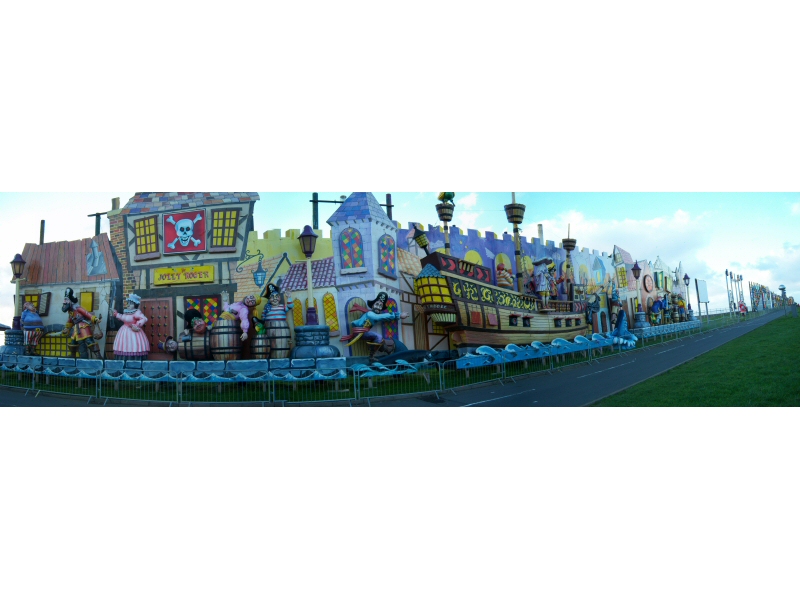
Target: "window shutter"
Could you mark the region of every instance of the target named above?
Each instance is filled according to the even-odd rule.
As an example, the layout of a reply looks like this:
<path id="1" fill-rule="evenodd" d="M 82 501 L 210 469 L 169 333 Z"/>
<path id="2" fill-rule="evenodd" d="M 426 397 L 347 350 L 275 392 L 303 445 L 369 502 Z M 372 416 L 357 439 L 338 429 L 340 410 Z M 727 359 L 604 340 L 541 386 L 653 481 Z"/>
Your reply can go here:
<path id="1" fill-rule="evenodd" d="M 49 309 L 51 294 L 51 292 L 45 292 L 41 294 L 39 302 L 39 316 L 49 316 Z"/>
<path id="2" fill-rule="evenodd" d="M 80 292 L 79 303 L 81 307 L 90 312 L 91 312 L 93 303 L 93 292 Z"/>

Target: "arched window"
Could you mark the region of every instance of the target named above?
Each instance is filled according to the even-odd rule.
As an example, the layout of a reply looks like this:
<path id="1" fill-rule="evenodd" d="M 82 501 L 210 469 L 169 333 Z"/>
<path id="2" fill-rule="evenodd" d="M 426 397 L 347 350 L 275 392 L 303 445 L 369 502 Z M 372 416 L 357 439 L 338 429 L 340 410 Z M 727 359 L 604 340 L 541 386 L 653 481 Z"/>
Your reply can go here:
<path id="1" fill-rule="evenodd" d="M 352 309 L 356 306 L 367 308 L 366 302 L 361 298 L 356 297 L 349 300 L 345 306 L 346 326 L 347 334 L 351 333 L 352 322 L 363 316 L 363 312 Z M 363 338 L 348 347 L 351 356 L 368 356 L 369 351 Z"/>
<path id="2" fill-rule="evenodd" d="M 388 321 L 384 322 L 384 337 L 388 339 L 398 339 L 399 321 L 395 320 L 393 321 Z M 387 312 L 399 312 L 397 301 L 392 298 L 388 298 L 385 308 Z"/>
<path id="3" fill-rule="evenodd" d="M 362 237 L 359 231 L 351 227 L 347 227 L 340 235 L 341 269 L 347 269 L 364 267 L 364 259 Z"/>
<path id="4" fill-rule="evenodd" d="M 340 335 L 339 328 L 339 322 L 335 298 L 332 293 L 328 292 L 323 296 L 323 307 L 325 315 L 325 323 L 330 329 L 330 336 L 335 337 Z"/>
<path id="5" fill-rule="evenodd" d="M 396 251 L 394 238 L 390 234 L 385 234 L 379 239 L 378 244 L 379 263 L 378 268 L 379 273 L 388 276 L 392 278 L 396 278 Z"/>

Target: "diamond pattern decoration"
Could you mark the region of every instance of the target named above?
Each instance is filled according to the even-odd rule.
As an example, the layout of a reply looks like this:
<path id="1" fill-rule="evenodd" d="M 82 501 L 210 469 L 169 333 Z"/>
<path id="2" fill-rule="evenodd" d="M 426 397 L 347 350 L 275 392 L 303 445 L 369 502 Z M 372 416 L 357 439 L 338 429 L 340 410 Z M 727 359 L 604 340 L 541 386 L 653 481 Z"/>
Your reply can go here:
<path id="1" fill-rule="evenodd" d="M 323 296 L 323 307 L 325 315 L 325 323 L 330 329 L 330 336 L 337 336 L 340 334 L 338 317 L 336 307 L 335 297 L 329 292 Z"/>
<path id="2" fill-rule="evenodd" d="M 364 267 L 363 250 L 362 237 L 359 231 L 350 227 L 341 232 L 340 240 L 340 244 L 342 267 L 344 269 Z"/>
<path id="3" fill-rule="evenodd" d="M 378 242 L 379 262 L 379 271 L 392 277 L 396 277 L 396 250 L 394 238 L 390 235 L 386 234 L 381 237 Z"/>
<path id="4" fill-rule="evenodd" d="M 388 339 L 398 339 L 399 320 L 396 320 L 384 322 L 384 337 Z M 395 299 L 389 298 L 386 303 L 386 308 L 387 312 L 398 312 L 398 305 Z"/>

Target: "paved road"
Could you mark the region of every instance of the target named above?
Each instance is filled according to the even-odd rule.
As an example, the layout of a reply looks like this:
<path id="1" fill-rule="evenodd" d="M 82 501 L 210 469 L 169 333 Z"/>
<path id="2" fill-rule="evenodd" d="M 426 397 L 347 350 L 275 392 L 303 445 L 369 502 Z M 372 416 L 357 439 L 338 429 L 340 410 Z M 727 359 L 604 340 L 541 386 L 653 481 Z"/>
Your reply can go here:
<path id="1" fill-rule="evenodd" d="M 439 398 L 433 396 L 386 401 L 372 400 L 372 406 L 551 406 L 582 406 L 591 404 L 675 367 L 747 333 L 783 315 L 777 313 L 772 315 L 727 328 L 678 340 L 646 349 L 613 356 L 588 364 L 583 364 L 558 371 L 481 387 L 440 393 Z M 0 387 L 0 406 L 87 406 L 85 399 L 73 397 L 24 394 L 24 391 Z M 100 406 L 95 402 L 89 406 Z"/>
<path id="2" fill-rule="evenodd" d="M 374 406 L 502 406 L 509 407 L 532 406 L 584 406 L 596 402 L 671 369 L 743 335 L 783 315 L 778 313 L 727 328 L 677 340 L 645 349 L 616 355 L 590 364 L 582 364 L 549 374 L 545 373 L 523 379 L 511 380 L 482 387 L 441 393 L 439 399 L 432 395 L 422 400 L 414 398 L 377 404 L 373 399 Z"/>

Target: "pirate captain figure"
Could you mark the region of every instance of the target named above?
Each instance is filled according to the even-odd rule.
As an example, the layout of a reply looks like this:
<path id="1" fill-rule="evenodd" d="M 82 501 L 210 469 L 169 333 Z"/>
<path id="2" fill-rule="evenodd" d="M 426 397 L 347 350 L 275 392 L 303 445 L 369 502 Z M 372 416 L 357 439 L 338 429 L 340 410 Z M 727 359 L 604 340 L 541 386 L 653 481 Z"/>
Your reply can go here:
<path id="1" fill-rule="evenodd" d="M 148 320 L 139 308 L 142 300 L 138 295 L 131 293 L 126 300 L 126 306 L 122 314 L 114 310 L 113 315 L 115 319 L 122 322 L 123 326 L 118 330 L 114 342 L 114 352 L 115 358 L 146 358 L 150 351 L 150 344 L 147 336 L 142 329 Z"/>
<path id="2" fill-rule="evenodd" d="M 72 288 L 67 287 L 61 311 L 68 314 L 68 320 L 61 333 L 65 336 L 69 336 L 68 347 L 74 358 L 77 354 L 82 358 L 88 358 L 90 353 L 100 357 L 98 345 L 92 333 L 93 326 L 102 320 L 102 316 L 95 316 L 80 306 Z"/>
<path id="3" fill-rule="evenodd" d="M 21 322 L 24 335 L 25 355 L 34 355 L 37 346 L 43 334 L 44 328 L 44 324 L 35 307 L 30 301 L 23 304 L 23 311 L 21 317 Z"/>
<path id="4" fill-rule="evenodd" d="M 400 343 L 392 340 L 385 340 L 382 334 L 371 329 L 375 324 L 408 318 L 407 313 L 383 312 L 389 297 L 385 292 L 380 292 L 373 301 L 367 302 L 368 308 L 355 306 L 351 309 L 364 313 L 362 317 L 351 323 L 351 333 L 341 338 L 342 342 L 348 342 L 346 346 L 351 346 L 362 337 L 370 348 L 369 358 L 373 359 L 378 350 L 390 355 Z"/>

